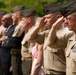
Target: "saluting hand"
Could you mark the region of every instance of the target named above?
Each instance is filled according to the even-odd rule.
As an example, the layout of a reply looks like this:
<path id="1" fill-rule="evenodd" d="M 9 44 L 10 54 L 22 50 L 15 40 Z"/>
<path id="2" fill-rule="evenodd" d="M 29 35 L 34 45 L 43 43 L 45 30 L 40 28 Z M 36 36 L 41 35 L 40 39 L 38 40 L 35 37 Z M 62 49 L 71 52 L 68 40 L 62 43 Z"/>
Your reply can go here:
<path id="1" fill-rule="evenodd" d="M 45 17 L 46 16 L 42 17 L 40 21 L 38 21 L 39 25 L 39 28 L 44 28 L 45 24 Z"/>
<path id="2" fill-rule="evenodd" d="M 64 17 L 62 17 L 58 19 L 52 26 L 52 27 L 57 28 L 61 26 L 64 21 Z"/>

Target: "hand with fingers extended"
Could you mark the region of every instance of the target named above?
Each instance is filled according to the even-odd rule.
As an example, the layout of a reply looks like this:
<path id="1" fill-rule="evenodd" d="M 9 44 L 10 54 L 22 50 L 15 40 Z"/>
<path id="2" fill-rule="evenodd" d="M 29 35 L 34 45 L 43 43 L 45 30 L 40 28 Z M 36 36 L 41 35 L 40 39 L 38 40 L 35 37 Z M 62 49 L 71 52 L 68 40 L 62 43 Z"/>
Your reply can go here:
<path id="1" fill-rule="evenodd" d="M 19 23 L 18 25 L 23 25 L 25 28 L 28 24 L 28 18 L 25 22 L 23 17 L 22 19 Z"/>
<path id="2" fill-rule="evenodd" d="M 62 24 L 64 21 L 64 17 L 62 17 L 58 19 L 52 26 L 55 28 L 59 28 Z"/>
<path id="3" fill-rule="evenodd" d="M 39 23 L 39 28 L 44 28 L 45 24 L 45 17 L 46 16 L 42 17 L 38 23 Z"/>

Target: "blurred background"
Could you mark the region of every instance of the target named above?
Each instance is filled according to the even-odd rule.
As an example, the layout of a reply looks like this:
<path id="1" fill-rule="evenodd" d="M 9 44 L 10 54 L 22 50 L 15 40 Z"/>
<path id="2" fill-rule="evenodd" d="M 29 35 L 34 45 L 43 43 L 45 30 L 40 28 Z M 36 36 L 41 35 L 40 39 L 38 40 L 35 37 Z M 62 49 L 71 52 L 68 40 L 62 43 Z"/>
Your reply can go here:
<path id="1" fill-rule="evenodd" d="M 37 13 L 37 16 L 43 16 L 44 15 L 43 12 L 43 6 L 49 3 L 61 1 L 63 3 L 67 2 L 69 0 L 0 0 L 0 9 L 3 9 L 7 11 L 8 12 L 10 12 L 11 8 L 13 8 L 15 6 L 19 5 L 23 5 L 27 8 L 32 8 L 36 9 Z"/>

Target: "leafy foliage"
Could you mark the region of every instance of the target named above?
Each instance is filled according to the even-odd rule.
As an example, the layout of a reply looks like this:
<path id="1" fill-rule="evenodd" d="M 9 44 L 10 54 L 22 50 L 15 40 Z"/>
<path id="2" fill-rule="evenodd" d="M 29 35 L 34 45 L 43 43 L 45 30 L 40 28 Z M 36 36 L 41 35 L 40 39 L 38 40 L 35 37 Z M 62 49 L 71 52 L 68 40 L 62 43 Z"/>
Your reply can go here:
<path id="1" fill-rule="evenodd" d="M 65 2 L 68 0 L 0 0 L 0 9 L 3 9 L 8 11 L 9 13 L 11 9 L 12 8 L 18 5 L 23 5 L 27 8 L 32 8 L 36 9 L 38 16 L 43 16 L 43 9 L 44 5 L 46 5 L 48 3 L 60 1 L 64 3 Z"/>

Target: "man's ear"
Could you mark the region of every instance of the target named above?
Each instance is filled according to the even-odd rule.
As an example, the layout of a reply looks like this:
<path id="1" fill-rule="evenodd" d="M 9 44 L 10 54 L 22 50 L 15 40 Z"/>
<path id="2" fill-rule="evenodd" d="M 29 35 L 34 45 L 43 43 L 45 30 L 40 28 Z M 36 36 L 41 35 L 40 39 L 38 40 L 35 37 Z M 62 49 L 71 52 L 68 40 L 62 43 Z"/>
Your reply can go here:
<path id="1" fill-rule="evenodd" d="M 58 19 L 62 16 L 60 15 L 58 15 L 57 14 L 56 19 Z"/>

